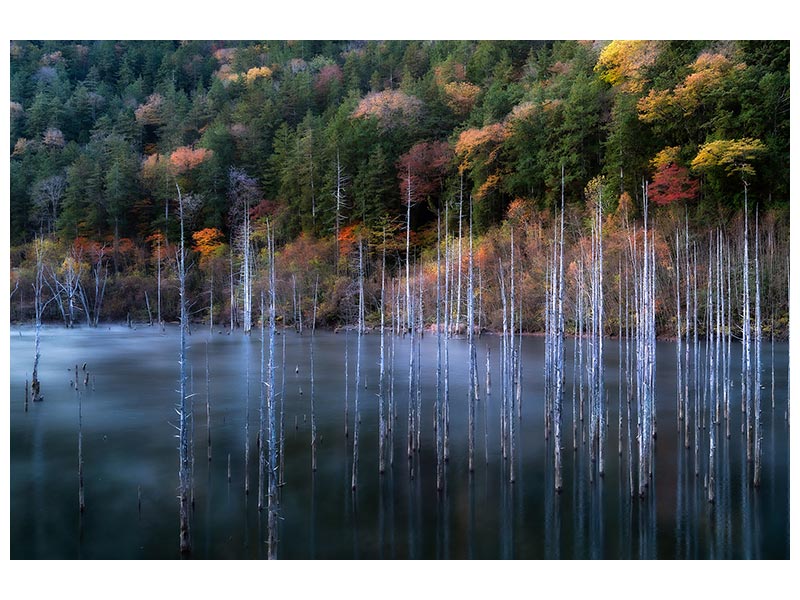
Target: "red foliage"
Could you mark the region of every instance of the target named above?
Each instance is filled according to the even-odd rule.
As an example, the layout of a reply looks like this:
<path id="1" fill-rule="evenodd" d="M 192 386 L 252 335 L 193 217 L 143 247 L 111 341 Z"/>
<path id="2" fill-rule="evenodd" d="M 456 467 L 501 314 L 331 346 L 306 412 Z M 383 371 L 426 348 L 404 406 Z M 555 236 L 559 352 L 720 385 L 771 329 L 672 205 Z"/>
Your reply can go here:
<path id="1" fill-rule="evenodd" d="M 435 141 L 417 143 L 406 153 L 401 156 L 397 164 L 398 176 L 403 202 L 407 201 L 408 193 L 409 173 L 411 183 L 412 201 L 432 195 L 441 190 L 443 182 L 453 158 L 453 151 L 446 142 Z"/>
<path id="2" fill-rule="evenodd" d="M 649 198 L 658 205 L 665 205 L 682 201 L 690 201 L 696 198 L 699 188 L 698 182 L 690 178 L 688 169 L 671 162 L 660 166 L 657 171 L 649 188 Z"/>
<path id="3" fill-rule="evenodd" d="M 263 199 L 256 205 L 250 209 L 250 218 L 255 221 L 265 217 L 273 217 L 278 206 L 278 202 L 271 200 Z"/>
<path id="4" fill-rule="evenodd" d="M 314 91 L 321 96 L 325 96 L 329 91 L 331 86 L 337 81 L 340 85 L 343 80 L 343 74 L 341 68 L 335 64 L 331 64 L 323 67 L 316 76 L 314 83 Z"/>

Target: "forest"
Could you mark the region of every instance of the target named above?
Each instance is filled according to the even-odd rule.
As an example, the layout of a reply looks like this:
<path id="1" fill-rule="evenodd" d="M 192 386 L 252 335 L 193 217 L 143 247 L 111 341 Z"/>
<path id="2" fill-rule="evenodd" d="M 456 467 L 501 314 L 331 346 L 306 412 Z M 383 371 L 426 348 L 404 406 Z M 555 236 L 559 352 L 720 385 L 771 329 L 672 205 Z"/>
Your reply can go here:
<path id="1" fill-rule="evenodd" d="M 238 41 L 11 41 L 10 272 L 12 554 L 16 558 L 779 558 L 789 557 L 789 41 Z"/>
<path id="2" fill-rule="evenodd" d="M 185 220 L 187 257 L 186 288 L 190 322 L 248 331 L 255 326 L 257 290 L 269 290 L 270 239 L 274 241 L 277 322 L 295 327 L 380 325 L 382 276 L 398 289 L 412 279 L 419 283 L 422 307 L 437 305 L 437 256 L 447 264 L 454 330 L 465 332 L 470 261 L 474 258 L 477 331 L 499 331 L 503 325 L 502 270 L 515 260 L 519 332 L 547 332 L 548 286 L 563 199 L 562 245 L 568 304 L 589 264 L 596 227 L 602 231 L 605 319 L 603 333 L 611 336 L 621 326 L 623 266 L 642 224 L 653 232 L 656 335 L 674 338 L 680 330 L 681 264 L 691 255 L 696 273 L 711 267 L 710 245 L 733 274 L 731 294 L 741 296 L 746 239 L 760 254 L 764 333 L 781 338 L 788 336 L 789 43 L 785 41 L 480 41 L 182 41 L 11 42 L 10 210 L 12 322 L 49 321 L 75 324 L 175 322 L 180 318 L 178 240 Z M 573 302 L 567 311 L 566 330 L 579 330 Z M 432 309 L 420 314 L 422 326 L 435 326 Z M 741 324 L 745 308 L 739 305 L 731 319 Z M 36 285 L 45 295 L 38 312 Z"/>

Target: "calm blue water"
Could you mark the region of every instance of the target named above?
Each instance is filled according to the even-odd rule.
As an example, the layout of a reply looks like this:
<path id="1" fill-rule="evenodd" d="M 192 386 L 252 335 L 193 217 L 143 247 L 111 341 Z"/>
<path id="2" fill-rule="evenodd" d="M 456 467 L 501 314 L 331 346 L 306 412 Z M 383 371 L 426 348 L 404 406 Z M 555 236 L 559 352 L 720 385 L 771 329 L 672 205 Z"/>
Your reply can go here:
<path id="1" fill-rule="evenodd" d="M 657 352 L 658 422 L 653 481 L 646 499 L 629 496 L 627 451 L 617 455 L 618 356 L 616 339 L 607 342 L 605 383 L 609 407 L 605 477 L 591 480 L 587 445 L 572 450 L 572 362 L 567 363 L 564 420 L 564 490 L 553 493 L 552 444 L 543 434 L 543 338 L 523 339 L 523 410 L 518 429 L 515 484 L 508 483 L 508 463 L 500 453 L 500 338 L 484 335 L 477 344 L 482 402 L 478 405 L 476 467 L 470 476 L 467 467 L 467 343 L 451 339 L 451 451 L 444 492 L 436 492 L 433 417 L 435 394 L 436 337 L 426 334 L 421 346 L 423 427 L 420 452 L 409 462 L 406 452 L 409 340 L 387 336 L 387 349 L 395 344 L 394 396 L 397 404 L 392 465 L 382 477 L 378 472 L 377 403 L 380 336 L 374 332 L 362 338 L 359 487 L 351 492 L 352 436 L 345 438 L 345 343 L 348 347 L 351 432 L 355 392 L 356 335 L 318 331 L 315 343 L 315 398 L 320 442 L 317 472 L 311 473 L 309 335 L 288 331 L 286 337 L 286 369 L 275 374 L 279 387 L 285 376 L 286 482 L 280 489 L 279 558 L 521 558 L 789 558 L 788 344 L 775 345 L 775 407 L 773 411 L 770 351 L 765 345 L 763 380 L 763 482 L 754 491 L 740 431 L 740 410 L 732 410 L 732 437 L 718 436 L 716 504 L 706 502 L 707 445 L 700 454 L 700 477 L 695 477 L 694 449 L 685 450 L 677 427 L 675 345 L 659 341 Z M 177 446 L 174 408 L 178 395 L 178 329 L 109 327 L 91 329 L 44 328 L 40 377 L 45 401 L 24 408 L 24 389 L 33 365 L 33 329 L 13 327 L 10 338 L 10 545 L 12 558 L 178 558 Z M 257 335 L 221 334 L 198 327 L 190 338 L 190 390 L 195 393 L 195 505 L 192 517 L 193 558 L 265 558 L 266 514 L 256 510 L 260 340 Z M 70 383 L 76 363 L 80 372 L 86 512 L 79 515 L 77 462 L 78 398 Z M 250 494 L 244 494 L 245 414 L 250 426 Z M 734 347 L 732 407 L 739 407 L 738 352 Z M 486 348 L 491 347 L 492 397 L 485 401 Z M 211 405 L 212 460 L 207 461 L 206 395 Z M 283 338 L 275 342 L 279 366 Z M 571 361 L 573 344 L 568 340 L 565 355 Z M 83 362 L 91 376 L 85 388 Z"/>

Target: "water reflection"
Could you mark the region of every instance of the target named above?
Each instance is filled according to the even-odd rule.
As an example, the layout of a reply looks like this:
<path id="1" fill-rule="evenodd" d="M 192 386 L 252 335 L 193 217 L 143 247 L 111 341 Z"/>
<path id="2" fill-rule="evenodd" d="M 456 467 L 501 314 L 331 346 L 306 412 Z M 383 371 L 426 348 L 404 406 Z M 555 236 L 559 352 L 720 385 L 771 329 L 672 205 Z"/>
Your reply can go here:
<path id="1" fill-rule="evenodd" d="M 652 476 L 646 497 L 634 496 L 636 414 L 619 416 L 618 400 L 609 405 L 605 475 L 598 477 L 588 454 L 588 421 L 575 423 L 576 449 L 572 449 L 572 402 L 564 402 L 563 491 L 554 493 L 553 439 L 545 441 L 542 419 L 542 339 L 523 338 L 522 414 L 516 423 L 515 482 L 510 484 L 511 458 L 503 458 L 500 442 L 500 394 L 482 395 L 476 414 L 476 458 L 474 473 L 467 470 L 466 344 L 457 339 L 450 342 L 450 460 L 445 464 L 443 489 L 437 492 L 434 420 L 436 339 L 426 335 L 420 345 L 421 427 L 419 449 L 406 458 L 409 339 L 394 338 L 388 343 L 387 388 L 390 409 L 386 472 L 378 473 L 378 407 L 375 389 L 361 390 L 359 486 L 352 492 L 352 436 L 344 437 L 344 397 L 354 398 L 354 377 L 344 380 L 344 336 L 317 331 L 315 345 L 315 407 L 319 440 L 317 472 L 311 472 L 310 393 L 310 369 L 300 368 L 283 388 L 285 435 L 282 444 L 278 558 L 551 558 L 788 558 L 788 347 L 776 345 L 775 410 L 765 403 L 762 487 L 754 491 L 738 410 L 732 410 L 731 438 L 725 438 L 725 424 L 708 421 L 698 434 L 691 414 L 690 448 L 684 448 L 685 428 L 677 423 L 673 344 L 658 343 L 658 430 Z M 178 558 L 177 463 L 174 439 L 177 339 L 174 328 L 164 335 L 149 329 L 65 330 L 45 327 L 41 371 L 45 401 L 24 408 L 25 373 L 34 344 L 29 329 L 11 336 L 11 554 L 13 558 Z M 266 558 L 267 512 L 258 510 L 256 488 L 258 440 L 249 426 L 257 421 L 257 402 L 250 402 L 259 357 L 257 337 L 195 333 L 189 355 L 200 370 L 209 356 L 208 379 L 190 383 L 197 394 L 210 394 L 214 452 L 209 461 L 202 449 L 209 433 L 205 418 L 195 423 L 195 501 L 192 524 L 193 558 Z M 67 367 L 88 362 L 97 379 L 83 398 L 82 428 L 87 510 L 82 517 L 78 510 L 76 397 Z M 306 365 L 310 340 L 288 331 L 283 337 L 286 365 Z M 362 342 L 362 378 L 378 382 L 378 335 L 366 335 Z M 707 502 L 708 427 L 717 427 L 715 504 Z M 485 335 L 479 342 L 480 357 L 490 353 L 490 379 L 500 381 L 499 340 Z M 607 363 L 607 398 L 619 398 L 616 355 Z M 738 386 L 733 386 L 732 407 L 738 400 Z M 580 410 L 580 386 L 574 404 Z"/>

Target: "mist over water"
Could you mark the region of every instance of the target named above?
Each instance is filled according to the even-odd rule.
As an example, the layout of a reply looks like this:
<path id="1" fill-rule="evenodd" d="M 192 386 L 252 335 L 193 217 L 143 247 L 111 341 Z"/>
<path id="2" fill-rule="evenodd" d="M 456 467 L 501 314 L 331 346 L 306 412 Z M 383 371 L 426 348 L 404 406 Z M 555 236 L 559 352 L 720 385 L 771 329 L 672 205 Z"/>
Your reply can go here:
<path id="1" fill-rule="evenodd" d="M 761 488 L 753 490 L 741 427 L 739 387 L 740 347 L 732 347 L 731 439 L 725 439 L 723 421 L 717 437 L 716 504 L 709 504 L 704 486 L 708 459 L 707 429 L 699 452 L 699 476 L 695 476 L 695 448 L 685 449 L 677 422 L 675 344 L 657 342 L 657 433 L 653 479 L 645 499 L 630 496 L 626 436 L 618 456 L 618 352 L 616 339 L 606 344 L 605 379 L 608 414 L 605 476 L 590 482 L 590 456 L 580 428 L 577 452 L 572 450 L 572 339 L 567 339 L 563 426 L 563 492 L 553 492 L 553 440 L 544 438 L 544 338 L 524 337 L 522 344 L 522 420 L 517 430 L 516 481 L 511 485 L 500 447 L 500 337 L 485 335 L 477 341 L 480 402 L 477 407 L 475 472 L 467 469 L 467 340 L 450 340 L 450 454 L 444 491 L 436 492 L 435 420 L 437 337 L 426 333 L 421 343 L 422 426 L 421 449 L 410 461 L 406 455 L 409 340 L 386 335 L 387 353 L 394 344 L 394 395 L 398 416 L 393 422 L 393 459 L 382 476 L 378 472 L 378 399 L 380 336 L 376 331 L 362 338 L 358 489 L 351 492 L 353 411 L 355 395 L 356 333 L 316 331 L 314 355 L 315 408 L 319 442 L 316 473 L 311 471 L 310 333 L 286 332 L 286 358 L 282 357 L 282 336 L 276 337 L 277 391 L 285 384 L 286 434 L 285 482 L 280 489 L 278 558 L 559 559 L 584 558 L 789 558 L 788 344 L 775 345 L 775 410 L 772 406 L 771 353 L 764 345 L 762 372 L 763 463 Z M 177 417 L 179 337 L 177 328 L 110 326 L 96 329 L 44 327 L 41 345 L 40 379 L 44 401 L 24 407 L 25 385 L 33 366 L 33 328 L 12 328 L 10 339 L 10 545 L 12 558 L 179 558 Z M 192 558 L 266 558 L 267 512 L 257 510 L 260 341 L 257 330 L 250 336 L 196 326 L 189 338 L 189 392 L 194 394 L 194 510 L 192 514 Z M 81 516 L 78 509 L 78 397 L 74 384 L 77 365 L 82 406 L 82 432 L 86 510 Z M 345 343 L 349 354 L 350 437 L 345 438 Z M 250 495 L 244 495 L 246 405 L 249 409 Z M 486 402 L 485 373 L 487 347 L 491 347 L 492 395 Z M 210 397 L 212 460 L 207 459 L 206 394 Z"/>

